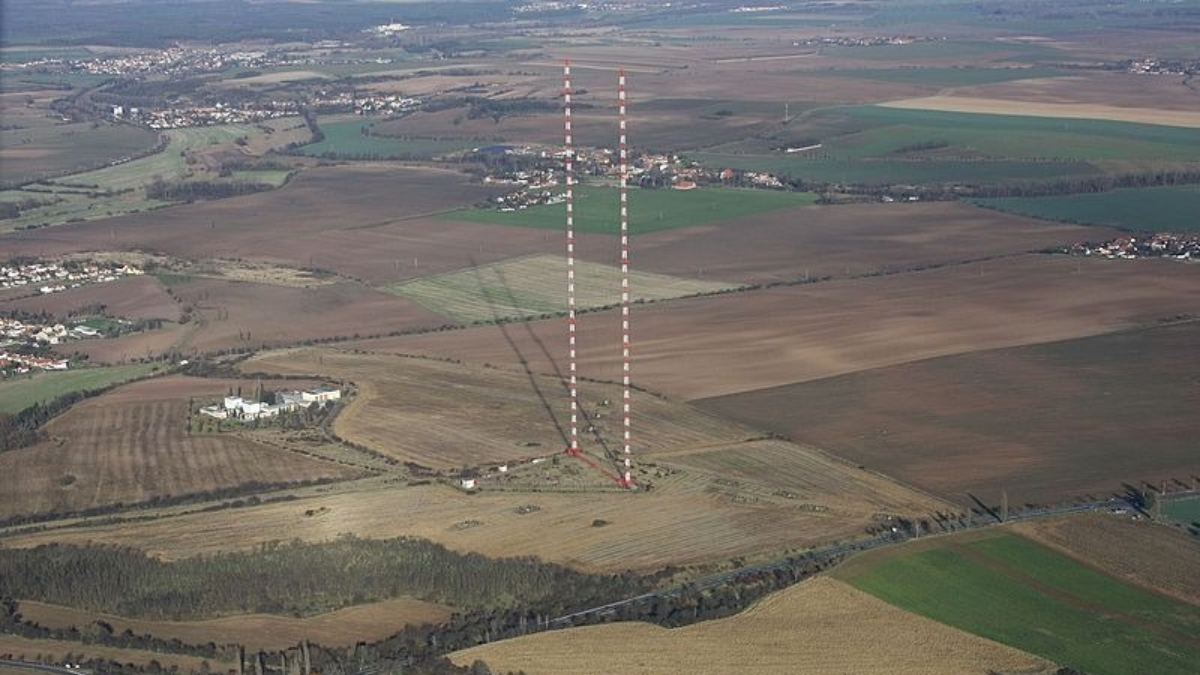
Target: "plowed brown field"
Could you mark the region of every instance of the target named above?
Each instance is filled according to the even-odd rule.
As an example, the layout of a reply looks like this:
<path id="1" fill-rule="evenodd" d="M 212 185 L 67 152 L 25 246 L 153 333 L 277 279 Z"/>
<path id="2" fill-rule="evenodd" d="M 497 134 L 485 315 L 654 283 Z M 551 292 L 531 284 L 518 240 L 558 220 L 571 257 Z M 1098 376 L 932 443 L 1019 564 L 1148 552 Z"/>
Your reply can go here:
<path id="1" fill-rule="evenodd" d="M 0 240 L 9 255 L 54 255 L 82 251 L 150 250 L 186 259 L 220 258 L 248 260 L 326 269 L 376 285 L 529 253 L 560 251 L 561 237 L 551 232 L 448 222 L 428 217 L 451 209 L 473 206 L 498 190 L 469 183 L 466 175 L 447 170 L 411 168 L 385 163 L 362 163 L 349 166 L 315 168 L 301 173 L 281 189 L 242 197 L 185 205 L 112 219 L 4 234 Z"/>
<path id="2" fill-rule="evenodd" d="M 653 625 L 626 623 L 569 629 L 507 640 L 454 653 L 450 658 L 462 666 L 482 658 L 495 672 L 523 671 L 533 675 L 602 675 L 618 671 L 626 675 L 674 675 L 752 673 L 759 675 L 860 675 L 867 673 L 938 675 L 983 675 L 996 672 L 1049 673 L 1054 669 L 1042 659 L 893 607 L 830 577 L 818 577 L 771 595 L 737 616 L 670 630 Z"/>
<path id="3" fill-rule="evenodd" d="M 955 202 L 905 204 L 812 205 L 735 219 L 710 225 L 635 236 L 636 268 L 667 274 L 744 283 L 766 283 L 811 278 L 856 276 L 885 273 L 1064 246 L 1077 241 L 1101 241 L 1117 235 L 1104 229 L 1033 220 Z"/>
<path id="4" fill-rule="evenodd" d="M 1002 490 L 1006 490 L 1011 504 L 1054 503 L 1091 493 L 1098 496 L 1125 492 L 1125 484 L 1189 479 L 1200 472 L 1200 457 L 1192 441 L 1200 431 L 1195 412 L 1200 368 L 1190 356 L 1200 338 L 1200 323 L 1183 323 L 1067 341 L 973 353 L 889 367 L 821 380 L 706 400 L 700 405 L 715 413 L 816 445 L 961 504 L 971 504 L 970 493 L 995 506 Z"/>
<path id="5" fill-rule="evenodd" d="M 1200 314 L 1200 266 L 1153 260 L 1111 261 L 1038 254 L 921 272 L 770 289 L 635 307 L 632 318 L 634 383 L 685 401 L 782 385 L 940 356 L 1103 333 L 1182 314 Z M 357 342 L 360 349 L 438 356 L 515 366 L 523 357 L 537 373 L 564 369 L 565 327 L 560 319 L 530 323 L 518 330 L 509 328 L 509 341 L 497 327 L 482 327 L 458 332 Z M 605 311 L 580 318 L 580 375 L 611 380 L 620 378 L 619 315 Z"/>
<path id="6" fill-rule="evenodd" d="M 152 276 L 136 276 L 123 278 L 112 282 L 88 285 L 80 288 L 51 294 L 0 302 L 0 311 L 12 311 L 16 310 L 38 313 L 44 312 L 61 317 L 88 307 L 103 305 L 105 313 L 111 316 L 127 319 L 161 318 L 172 322 L 180 316 L 180 306 L 167 293 L 157 279 Z"/>

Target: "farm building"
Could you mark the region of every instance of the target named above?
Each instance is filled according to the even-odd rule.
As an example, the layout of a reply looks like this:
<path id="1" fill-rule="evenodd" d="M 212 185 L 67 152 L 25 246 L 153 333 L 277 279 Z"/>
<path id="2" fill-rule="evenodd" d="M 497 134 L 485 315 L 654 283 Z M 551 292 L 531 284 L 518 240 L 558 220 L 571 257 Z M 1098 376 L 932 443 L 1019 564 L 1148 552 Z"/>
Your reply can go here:
<path id="1" fill-rule="evenodd" d="M 235 419 L 249 421 L 274 417 L 281 413 L 309 407 L 314 403 L 321 403 L 340 400 L 342 391 L 334 387 L 323 386 L 304 391 L 296 390 L 275 392 L 274 403 L 268 403 L 244 399 L 240 396 L 225 396 L 222 403 L 202 407 L 199 413 L 219 419 Z"/>
<path id="2" fill-rule="evenodd" d="M 328 386 L 323 386 L 301 392 L 302 397 L 304 402 L 320 402 L 335 401 L 340 399 L 341 393 L 339 389 Z"/>

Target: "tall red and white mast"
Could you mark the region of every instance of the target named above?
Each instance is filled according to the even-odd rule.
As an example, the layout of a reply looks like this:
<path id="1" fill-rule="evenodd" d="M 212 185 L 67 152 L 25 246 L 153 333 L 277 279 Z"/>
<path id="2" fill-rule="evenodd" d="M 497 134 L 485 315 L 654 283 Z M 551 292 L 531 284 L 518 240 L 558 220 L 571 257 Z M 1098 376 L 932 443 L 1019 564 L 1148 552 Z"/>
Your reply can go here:
<path id="1" fill-rule="evenodd" d="M 563 72 L 564 122 L 565 129 L 564 143 L 566 224 L 568 330 L 568 359 L 570 422 L 567 453 L 579 456 L 578 421 L 576 315 L 574 248 L 573 194 L 574 180 L 574 156 L 572 132 L 571 85 L 570 65 L 568 59 L 564 64 Z"/>
<path id="2" fill-rule="evenodd" d="M 626 108 L 627 102 L 625 73 L 622 68 L 618 73 L 619 160 L 620 239 L 622 352 L 623 416 L 623 472 L 619 481 L 623 487 L 632 487 L 631 414 L 630 321 L 628 194 L 628 155 L 626 131 L 627 127 Z"/>

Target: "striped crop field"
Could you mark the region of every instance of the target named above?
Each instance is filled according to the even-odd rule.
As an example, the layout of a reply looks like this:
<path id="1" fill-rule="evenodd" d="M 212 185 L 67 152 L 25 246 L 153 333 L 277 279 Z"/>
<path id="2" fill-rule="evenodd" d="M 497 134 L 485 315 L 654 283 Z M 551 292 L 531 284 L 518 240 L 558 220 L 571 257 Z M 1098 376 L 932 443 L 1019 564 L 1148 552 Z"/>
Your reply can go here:
<path id="1" fill-rule="evenodd" d="M 430 310 L 465 323 L 539 316 L 565 312 L 567 308 L 565 287 L 567 278 L 566 261 L 559 256 L 534 255 L 389 285 L 381 289 L 411 299 Z M 737 288 L 737 284 L 703 281 L 643 272 L 630 272 L 630 289 L 633 302 L 650 302 L 717 292 Z M 575 261 L 578 309 L 590 309 L 616 305 L 620 299 L 620 271 L 618 267 L 583 261 Z"/>

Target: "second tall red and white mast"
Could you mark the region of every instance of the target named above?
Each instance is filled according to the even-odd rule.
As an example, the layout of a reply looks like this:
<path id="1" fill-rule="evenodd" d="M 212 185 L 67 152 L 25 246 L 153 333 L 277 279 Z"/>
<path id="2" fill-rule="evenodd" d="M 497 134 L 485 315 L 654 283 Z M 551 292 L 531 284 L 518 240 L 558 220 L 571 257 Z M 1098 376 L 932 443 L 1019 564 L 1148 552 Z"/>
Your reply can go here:
<path id="1" fill-rule="evenodd" d="M 576 323 L 574 214 L 573 210 L 574 190 L 574 158 L 572 125 L 570 64 L 567 60 L 564 64 L 564 140 L 566 227 L 568 332 L 568 356 L 570 417 L 569 438 L 567 452 L 573 455 L 580 455 L 578 434 L 577 349 L 577 327 Z"/>
<path id="2" fill-rule="evenodd" d="M 631 427 L 631 364 L 629 258 L 628 181 L 627 110 L 626 77 L 623 69 L 618 72 L 619 163 L 620 237 L 622 351 L 622 367 L 623 445 L 623 471 L 620 482 L 623 487 L 632 487 L 631 466 L 632 462 Z"/>

